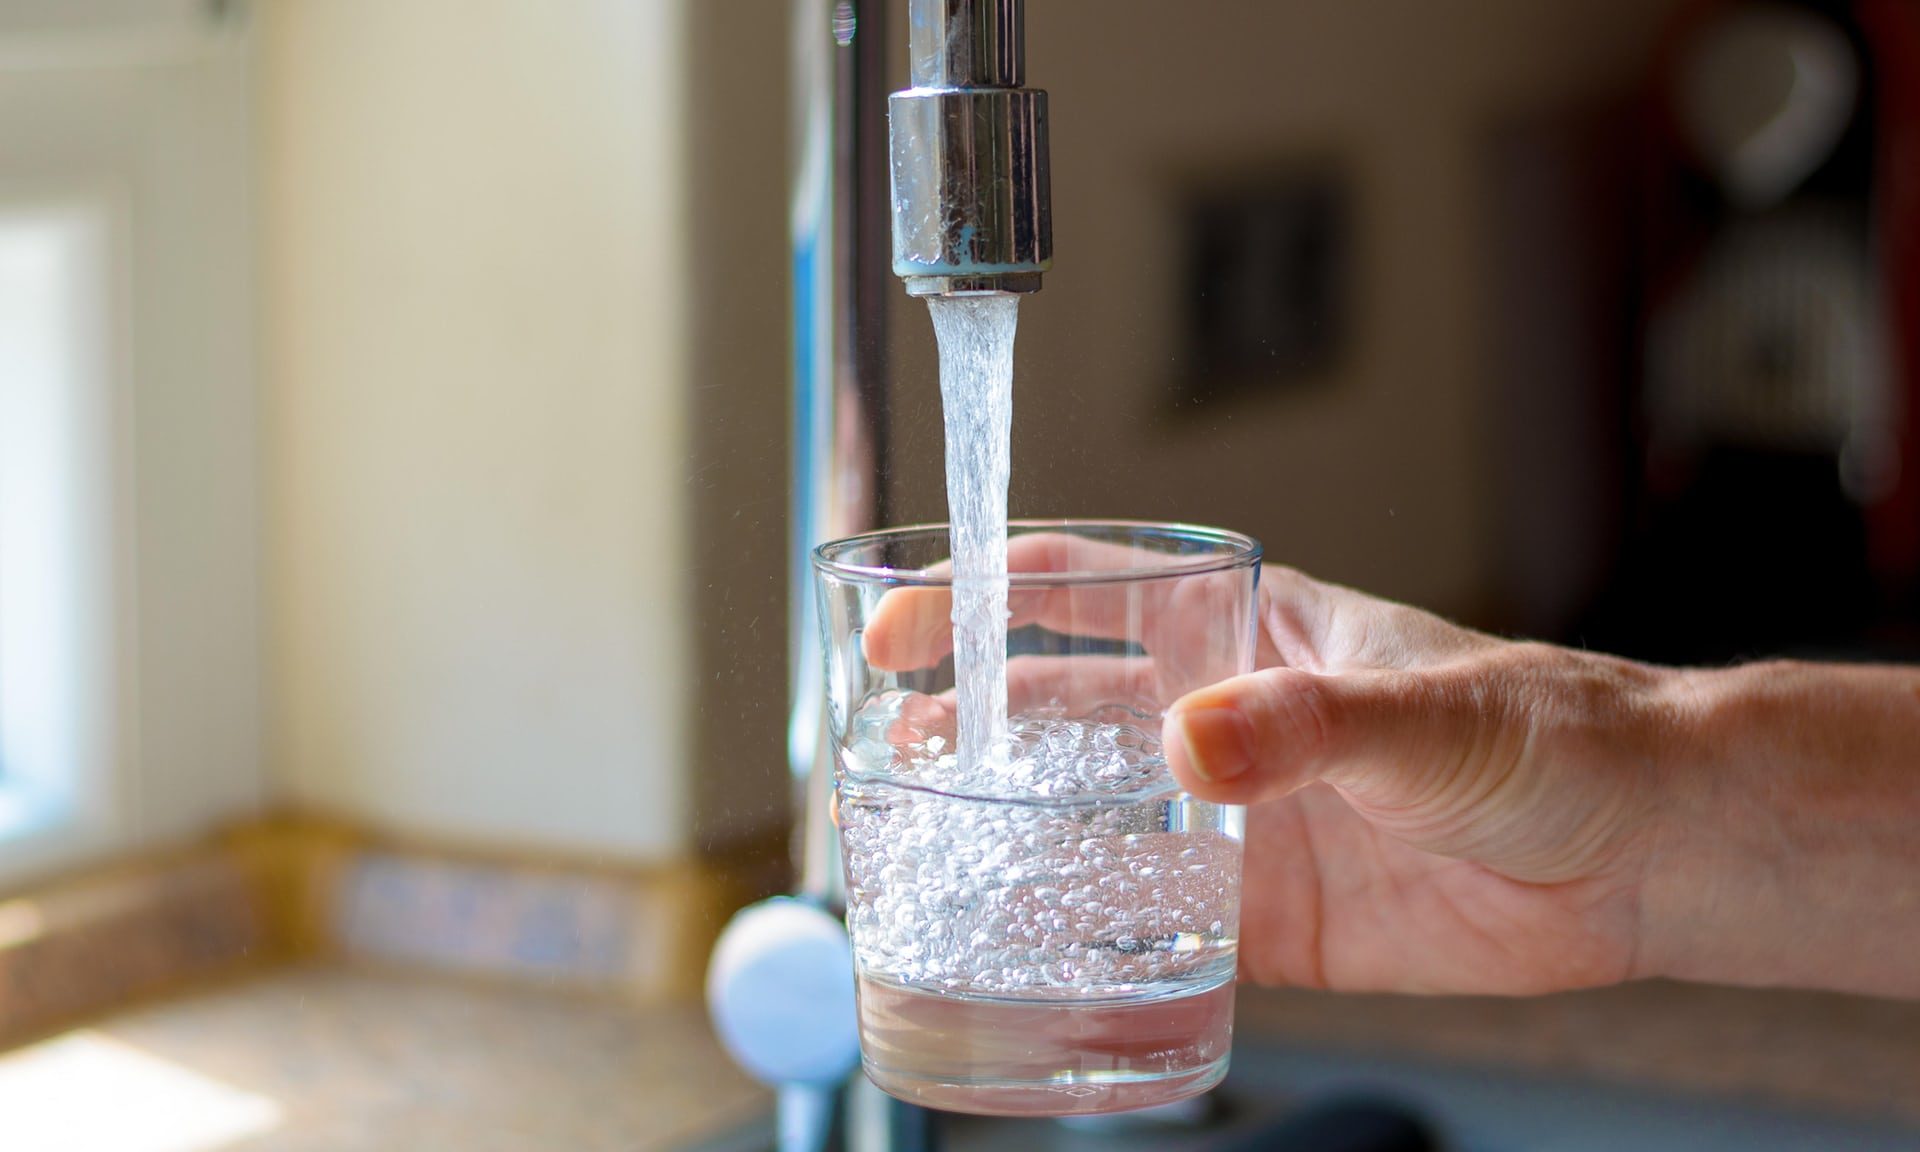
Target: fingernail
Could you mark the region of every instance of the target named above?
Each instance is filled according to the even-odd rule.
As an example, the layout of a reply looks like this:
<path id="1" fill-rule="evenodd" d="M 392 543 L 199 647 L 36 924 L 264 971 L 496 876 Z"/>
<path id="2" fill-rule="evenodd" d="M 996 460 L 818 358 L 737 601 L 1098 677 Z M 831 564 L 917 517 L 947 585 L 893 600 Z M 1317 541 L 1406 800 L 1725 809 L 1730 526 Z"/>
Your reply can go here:
<path id="1" fill-rule="evenodd" d="M 1188 763 L 1196 775 L 1207 782 L 1221 782 L 1240 776 L 1253 764 L 1254 752 L 1251 724 L 1239 710 L 1230 708 L 1200 708 L 1177 713 L 1177 720 Z"/>

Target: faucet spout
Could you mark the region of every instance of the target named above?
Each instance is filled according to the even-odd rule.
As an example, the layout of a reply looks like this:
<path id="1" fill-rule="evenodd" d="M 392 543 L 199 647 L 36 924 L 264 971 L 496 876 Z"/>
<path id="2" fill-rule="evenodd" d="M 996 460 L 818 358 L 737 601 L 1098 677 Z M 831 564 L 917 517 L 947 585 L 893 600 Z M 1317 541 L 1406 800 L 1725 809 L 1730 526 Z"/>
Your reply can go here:
<path id="1" fill-rule="evenodd" d="M 1046 92 L 1024 86 L 1024 0 L 909 0 L 911 87 L 889 97 L 893 269 L 914 296 L 1037 292 L 1052 258 L 1050 178 Z"/>

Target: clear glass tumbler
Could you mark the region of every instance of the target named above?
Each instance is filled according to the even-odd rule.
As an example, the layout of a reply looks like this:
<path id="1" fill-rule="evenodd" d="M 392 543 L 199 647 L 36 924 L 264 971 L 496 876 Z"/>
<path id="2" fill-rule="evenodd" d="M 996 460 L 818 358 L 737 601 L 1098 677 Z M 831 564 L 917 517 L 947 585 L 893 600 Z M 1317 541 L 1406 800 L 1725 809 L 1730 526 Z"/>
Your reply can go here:
<path id="1" fill-rule="evenodd" d="M 1244 811 L 1193 799 L 1171 779 L 1159 742 L 1163 711 L 1185 692 L 1252 670 L 1260 546 L 1249 537 L 1208 528 L 1128 523 L 1053 522 L 1012 525 L 1004 608 L 997 589 L 958 587 L 947 571 L 945 526 L 890 530 L 824 545 L 815 554 L 849 924 L 856 960 L 863 1059 L 867 1074 L 888 1093 L 933 1107 L 986 1114 L 1039 1116 L 1111 1112 L 1163 1104 L 1208 1090 L 1225 1075 L 1231 1041 Z M 962 750 L 960 712 L 980 713 L 981 685 L 955 685 L 954 640 L 977 645 L 981 619 L 1006 615 L 1004 688 L 984 677 L 987 704 L 1006 723 Z M 955 598 L 992 610 L 954 613 Z"/>

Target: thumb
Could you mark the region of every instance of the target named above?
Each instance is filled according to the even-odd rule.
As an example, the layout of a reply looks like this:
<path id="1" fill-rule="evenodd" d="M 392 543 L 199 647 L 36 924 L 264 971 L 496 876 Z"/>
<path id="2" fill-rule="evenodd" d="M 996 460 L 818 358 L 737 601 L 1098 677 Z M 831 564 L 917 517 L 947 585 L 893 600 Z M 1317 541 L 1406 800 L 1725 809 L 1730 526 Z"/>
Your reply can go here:
<path id="1" fill-rule="evenodd" d="M 1175 777 L 1194 795 L 1213 802 L 1244 804 L 1284 794 L 1323 778 L 1380 806 L 1416 802 L 1434 771 L 1465 767 L 1478 760 L 1489 724 L 1482 709 L 1445 690 L 1436 674 L 1381 669 L 1322 676 L 1292 668 L 1271 668 L 1200 689 L 1176 701 L 1163 720 L 1163 742 Z"/>

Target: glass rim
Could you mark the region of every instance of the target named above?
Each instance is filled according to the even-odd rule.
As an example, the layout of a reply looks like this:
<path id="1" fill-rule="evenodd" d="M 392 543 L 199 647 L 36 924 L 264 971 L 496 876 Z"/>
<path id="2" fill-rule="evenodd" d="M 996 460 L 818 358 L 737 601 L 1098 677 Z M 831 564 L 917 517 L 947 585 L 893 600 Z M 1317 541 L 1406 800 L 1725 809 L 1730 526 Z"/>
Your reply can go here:
<path id="1" fill-rule="evenodd" d="M 1117 535 L 1148 532 L 1221 546 L 1219 552 L 1182 557 L 1170 555 L 1168 564 L 1124 568 L 1008 573 L 1009 588 L 1024 588 L 1133 583 L 1257 567 L 1264 558 L 1264 546 L 1253 536 L 1229 530 L 1180 522 L 1097 519 L 1018 519 L 1009 521 L 1009 536 L 1051 530 L 1111 530 Z M 809 552 L 815 572 L 851 582 L 941 588 L 952 587 L 953 577 L 945 572 L 849 563 L 836 556 L 872 543 L 948 534 L 951 526 L 944 521 L 875 530 L 819 544 Z"/>

